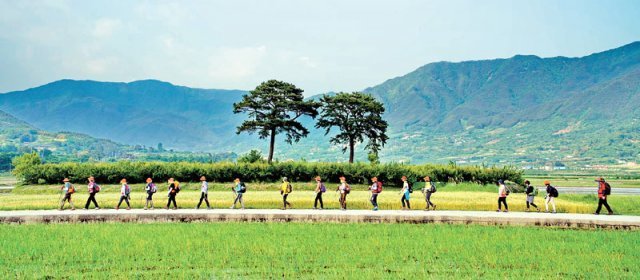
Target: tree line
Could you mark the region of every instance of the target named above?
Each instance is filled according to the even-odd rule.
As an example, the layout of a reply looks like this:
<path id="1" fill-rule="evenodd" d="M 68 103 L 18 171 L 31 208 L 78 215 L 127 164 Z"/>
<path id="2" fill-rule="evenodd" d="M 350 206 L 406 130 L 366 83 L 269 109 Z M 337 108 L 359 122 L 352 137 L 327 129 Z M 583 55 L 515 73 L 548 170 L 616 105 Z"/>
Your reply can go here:
<path id="1" fill-rule="evenodd" d="M 337 145 L 344 145 L 343 153 L 349 150 L 349 164 L 354 162 L 355 144 L 367 141 L 365 148 L 369 150 L 369 157 L 372 162 L 377 161 L 379 151 L 385 144 L 388 139 L 386 132 L 388 124 L 382 117 L 385 110 L 383 104 L 377 101 L 370 95 L 360 92 L 345 93 L 341 92 L 334 95 L 325 95 L 318 101 L 304 99 L 303 90 L 290 83 L 276 80 L 270 80 L 262 83 L 243 97 L 241 101 L 234 104 L 234 114 L 245 113 L 249 117 L 237 129 L 236 134 L 244 132 L 251 134 L 257 133 L 260 139 L 269 138 L 269 151 L 267 161 L 270 165 L 273 160 L 276 135 L 285 134 L 285 142 L 292 144 L 307 136 L 310 132 L 300 121 L 300 117 L 307 116 L 314 119 L 319 116 L 315 127 L 324 129 L 327 136 L 333 128 L 339 129 L 339 133 L 330 139 L 330 143 Z"/>

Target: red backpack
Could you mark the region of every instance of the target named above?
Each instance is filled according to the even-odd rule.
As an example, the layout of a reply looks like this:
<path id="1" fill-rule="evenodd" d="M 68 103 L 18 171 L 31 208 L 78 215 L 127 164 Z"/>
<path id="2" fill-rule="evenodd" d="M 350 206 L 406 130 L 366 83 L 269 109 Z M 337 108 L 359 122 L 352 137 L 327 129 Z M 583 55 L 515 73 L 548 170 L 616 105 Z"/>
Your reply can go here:
<path id="1" fill-rule="evenodd" d="M 377 181 L 377 193 L 381 193 L 383 189 L 383 183 L 379 181 Z"/>

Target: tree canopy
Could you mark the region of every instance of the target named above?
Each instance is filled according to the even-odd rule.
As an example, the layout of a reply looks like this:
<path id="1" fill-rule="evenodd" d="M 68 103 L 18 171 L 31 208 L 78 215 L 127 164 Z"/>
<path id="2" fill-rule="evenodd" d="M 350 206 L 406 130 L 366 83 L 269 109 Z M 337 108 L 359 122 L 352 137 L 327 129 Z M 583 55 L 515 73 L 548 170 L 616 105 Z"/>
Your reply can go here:
<path id="1" fill-rule="evenodd" d="M 354 152 L 355 144 L 364 142 L 367 138 L 367 143 L 364 149 L 369 149 L 371 158 L 377 161 L 377 156 L 378 152 L 384 145 L 388 139 L 386 132 L 388 125 L 382 116 L 385 110 L 383 104 L 377 101 L 370 95 L 359 92 L 347 93 L 341 92 L 334 95 L 326 95 L 321 98 L 322 110 L 318 121 L 316 127 L 325 129 L 325 135 L 329 133 L 332 127 L 337 127 L 340 131 L 340 133 L 331 138 L 330 142 L 337 145 L 344 144 L 343 153 L 349 148 L 349 162 L 353 164 L 354 158 Z"/>
<path id="2" fill-rule="evenodd" d="M 248 117 L 237 129 L 236 134 L 246 132 L 250 134 L 257 133 L 260 139 L 264 139 L 270 136 L 270 145 L 268 159 L 268 163 L 272 163 L 275 145 L 275 136 L 283 132 L 286 136 L 285 141 L 290 144 L 297 142 L 302 138 L 307 136 L 309 132 L 299 121 L 300 116 L 308 116 L 315 118 L 318 114 L 317 108 L 321 105 L 312 100 L 304 101 L 303 91 L 292 84 L 281 81 L 274 80 L 270 80 L 260 84 L 253 90 L 244 96 L 240 102 L 234 104 L 234 113 L 246 113 Z"/>

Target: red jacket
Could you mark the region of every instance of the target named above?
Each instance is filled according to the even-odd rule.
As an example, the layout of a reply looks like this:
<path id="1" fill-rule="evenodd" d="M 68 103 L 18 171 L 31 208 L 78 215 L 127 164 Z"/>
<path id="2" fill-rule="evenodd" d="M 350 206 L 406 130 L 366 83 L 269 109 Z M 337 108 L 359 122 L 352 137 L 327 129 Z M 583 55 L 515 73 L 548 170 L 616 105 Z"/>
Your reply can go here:
<path id="1" fill-rule="evenodd" d="M 604 194 L 606 186 L 604 181 L 600 181 L 602 182 L 599 182 L 598 195 L 599 198 L 606 198 L 606 195 Z"/>

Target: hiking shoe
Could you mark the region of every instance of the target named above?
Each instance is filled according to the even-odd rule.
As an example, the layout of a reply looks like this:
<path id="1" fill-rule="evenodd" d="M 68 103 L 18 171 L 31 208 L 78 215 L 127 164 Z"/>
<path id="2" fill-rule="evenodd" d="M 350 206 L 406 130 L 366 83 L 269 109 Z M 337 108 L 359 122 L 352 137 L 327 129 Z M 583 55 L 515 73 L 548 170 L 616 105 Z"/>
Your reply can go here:
<path id="1" fill-rule="evenodd" d="M 131 208 L 129 207 L 127 207 L 126 210 L 131 210 Z"/>
<path id="2" fill-rule="evenodd" d="M 148 208 L 146 207 L 144 207 L 144 210 L 148 210 Z"/>
<path id="3" fill-rule="evenodd" d="M 495 211 L 497 212 L 501 212 L 501 210 L 499 209 L 497 210 Z"/>
<path id="4" fill-rule="evenodd" d="M 115 207 L 115 210 L 119 210 L 119 207 Z"/>
<path id="5" fill-rule="evenodd" d="M 592 213 L 595 215 L 599 215 L 599 213 L 597 212 Z"/>
<path id="6" fill-rule="evenodd" d="M 154 210 L 154 207 L 151 207 L 150 210 Z"/>
<path id="7" fill-rule="evenodd" d="M 506 212 L 510 212 L 508 210 L 504 210 L 506 211 L 502 211 L 506 213 Z"/>
<path id="8" fill-rule="evenodd" d="M 174 210 L 175 210 L 179 209 L 176 207 L 171 208 Z"/>
<path id="9" fill-rule="evenodd" d="M 83 210 L 88 210 L 88 208 L 83 208 Z"/>
<path id="10" fill-rule="evenodd" d="M 315 207 L 313 207 L 313 210 L 317 210 L 317 208 Z"/>
<path id="11" fill-rule="evenodd" d="M 170 209 L 168 207 L 164 207 L 165 211 L 166 210 Z"/>
<path id="12" fill-rule="evenodd" d="M 614 215 L 614 212 L 609 212 L 608 215 Z"/>
<path id="13" fill-rule="evenodd" d="M 207 207 L 207 210 L 211 210 L 211 207 Z"/>
<path id="14" fill-rule="evenodd" d="M 540 211 L 540 209 L 538 207 L 537 210 L 538 214 Z"/>
<path id="15" fill-rule="evenodd" d="M 374 211 L 378 211 L 378 207 L 374 207 L 373 210 Z"/>
<path id="16" fill-rule="evenodd" d="M 95 210 L 100 210 L 100 208 L 99 207 L 95 207 Z"/>
<path id="17" fill-rule="evenodd" d="M 433 208 L 434 212 L 436 209 L 436 205 L 434 203 Z"/>

